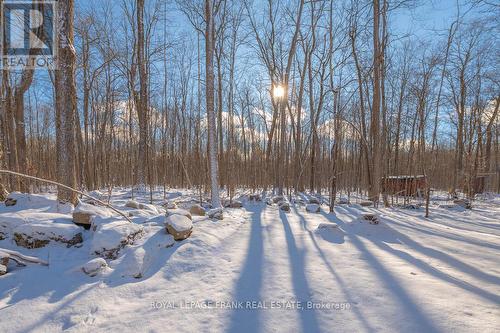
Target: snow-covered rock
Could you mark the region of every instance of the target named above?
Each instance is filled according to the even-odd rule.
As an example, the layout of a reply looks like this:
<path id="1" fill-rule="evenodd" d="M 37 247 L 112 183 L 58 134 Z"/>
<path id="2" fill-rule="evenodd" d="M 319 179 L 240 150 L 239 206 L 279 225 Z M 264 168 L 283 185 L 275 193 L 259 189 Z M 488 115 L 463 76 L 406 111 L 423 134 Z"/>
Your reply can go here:
<path id="1" fill-rule="evenodd" d="M 453 203 L 457 205 L 466 209 L 472 209 L 472 206 L 470 200 L 466 199 L 458 199 L 453 201 Z"/>
<path id="2" fill-rule="evenodd" d="M 289 202 L 285 201 L 281 201 L 279 204 L 279 209 L 285 212 L 289 212 L 291 211 L 290 204 Z"/>
<path id="3" fill-rule="evenodd" d="M 165 234 L 164 227 L 156 226 L 148 229 L 148 235 L 145 236 L 144 243 L 142 239 L 132 246 L 130 246 L 122 250 L 120 257 L 110 263 L 110 268 L 113 269 L 113 273 L 122 277 L 127 277 L 142 278 L 148 271 L 151 267 L 157 265 L 160 257 L 164 255 L 166 251 L 166 248 L 173 246 L 175 243 L 174 237 L 170 234 Z"/>
<path id="4" fill-rule="evenodd" d="M 179 209 L 171 209 L 167 210 L 167 216 L 174 215 L 182 215 L 192 220 L 192 216 L 191 213 L 186 210 L 178 208 Z"/>
<path id="5" fill-rule="evenodd" d="M 28 223 L 26 219 L 18 214 L 16 213 L 5 213 L 0 216 L 0 240 L 9 237 L 12 233 L 14 229 L 18 226 L 23 224 Z"/>
<path id="6" fill-rule="evenodd" d="M 319 204 L 311 203 L 306 205 L 306 211 L 309 212 L 314 213 L 318 213 L 320 212 L 320 208 Z"/>
<path id="7" fill-rule="evenodd" d="M 367 221 L 371 224 L 378 224 L 379 222 L 378 216 L 376 214 L 372 213 L 363 213 L 362 216 L 363 220 Z"/>
<path id="8" fill-rule="evenodd" d="M 43 247 L 51 241 L 54 241 L 66 244 L 68 247 L 79 243 L 83 242 L 81 230 L 80 228 L 72 223 L 57 222 L 51 221 L 43 221 L 39 222 L 19 224 L 13 231 L 13 238 L 17 245 L 28 248 L 38 248 Z"/>
<path id="9" fill-rule="evenodd" d="M 373 206 L 373 201 L 368 200 L 364 200 L 359 203 L 362 207 L 366 207 Z"/>
<path id="10" fill-rule="evenodd" d="M 323 223 L 325 222 L 321 223 L 317 226 L 317 230 L 322 230 L 329 229 L 327 230 L 336 229 L 338 228 L 338 225 L 334 223 Z"/>
<path id="11" fill-rule="evenodd" d="M 28 209 L 30 210 L 41 209 L 46 213 L 57 213 L 68 214 L 72 212 L 74 208 L 72 204 L 66 203 L 60 203 L 57 199 L 55 194 L 32 194 L 16 192 L 12 192 L 7 196 L 13 201 L 15 201 L 15 205 L 8 207 L 8 211 L 12 212 L 15 211 L 21 212 Z"/>
<path id="12" fill-rule="evenodd" d="M 139 208 L 145 210 L 152 212 L 154 214 L 159 214 L 157 207 L 151 204 L 147 204 L 141 203 L 140 205 L 139 203 Z"/>
<path id="13" fill-rule="evenodd" d="M 206 214 L 205 209 L 198 204 L 195 204 L 191 206 L 189 211 L 190 213 L 191 214 L 197 216 L 205 216 Z"/>
<path id="14" fill-rule="evenodd" d="M 344 243 L 344 232 L 339 228 L 337 224 L 333 223 L 320 223 L 314 232 L 317 236 L 318 235 L 325 240 L 329 242 L 337 244 L 341 244 Z"/>
<path id="15" fill-rule="evenodd" d="M 138 201 L 132 200 L 128 200 L 125 205 L 125 207 L 133 208 L 136 209 L 140 209 L 140 203 L 136 202 Z"/>
<path id="16" fill-rule="evenodd" d="M 122 248 L 129 244 L 133 244 L 136 239 L 142 236 L 144 230 L 142 226 L 122 220 L 99 224 L 96 228 L 91 245 L 91 253 L 96 254 L 108 259 L 115 259 Z"/>
<path id="17" fill-rule="evenodd" d="M 4 202 L 5 204 L 5 206 L 12 206 L 16 205 L 17 201 L 17 200 L 13 198 L 7 197 Z"/>
<path id="18" fill-rule="evenodd" d="M 272 200 L 273 203 L 276 204 L 280 202 L 285 200 L 284 196 L 282 195 L 277 195 L 273 197 Z"/>
<path id="19" fill-rule="evenodd" d="M 187 238 L 191 235 L 193 227 L 192 221 L 186 216 L 177 214 L 173 214 L 168 216 L 165 221 L 166 231 L 173 236 L 175 240 L 182 240 Z"/>
<path id="20" fill-rule="evenodd" d="M 82 266 L 82 271 L 86 274 L 92 277 L 97 275 L 107 267 L 108 267 L 107 262 L 102 258 L 96 258 L 91 260 Z"/>
<path id="21" fill-rule="evenodd" d="M 318 205 L 320 204 L 320 200 L 318 198 L 314 197 L 310 197 L 309 200 L 309 204 L 314 204 Z"/>
<path id="22" fill-rule="evenodd" d="M 0 276 L 6 274 L 7 272 L 8 263 L 10 258 L 10 256 L 8 253 L 1 251 L 0 252 Z"/>
<path id="23" fill-rule="evenodd" d="M 89 229 L 92 223 L 92 220 L 97 216 L 104 218 L 113 216 L 112 211 L 104 207 L 96 206 L 88 203 L 80 202 L 75 208 L 73 212 L 73 222 L 77 225 L 85 227 L 87 229 Z"/>
<path id="24" fill-rule="evenodd" d="M 349 200 L 346 198 L 344 197 L 342 197 L 338 199 L 338 204 L 342 205 L 346 205 L 349 204 Z"/>
<path id="25" fill-rule="evenodd" d="M 212 219 L 223 220 L 223 209 L 221 208 L 215 208 L 213 209 L 212 209 L 207 212 L 209 217 L 210 218 Z"/>

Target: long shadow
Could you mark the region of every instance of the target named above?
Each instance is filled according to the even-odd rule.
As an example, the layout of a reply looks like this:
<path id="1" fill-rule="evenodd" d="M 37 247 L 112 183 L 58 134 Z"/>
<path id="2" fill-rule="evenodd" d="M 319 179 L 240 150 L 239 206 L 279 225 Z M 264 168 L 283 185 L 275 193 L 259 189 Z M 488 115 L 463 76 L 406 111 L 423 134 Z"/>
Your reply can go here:
<path id="1" fill-rule="evenodd" d="M 392 233 L 402 241 L 402 243 L 418 251 L 427 256 L 443 261 L 461 271 L 478 279 L 484 280 L 484 281 L 500 285 L 500 278 L 496 276 L 486 273 L 470 265 L 463 262 L 448 254 L 432 248 L 424 246 L 405 235 L 392 228 L 386 224 L 386 227 L 389 228 Z M 394 219 L 385 217 L 384 219 L 392 223 Z"/>
<path id="2" fill-rule="evenodd" d="M 342 278 L 334 269 L 328 260 L 326 256 L 319 246 L 316 239 L 313 234 L 313 233 L 307 226 L 307 222 L 304 216 L 294 207 L 294 211 L 299 217 L 301 224 L 305 229 L 308 233 L 312 241 L 322 260 L 329 271 L 337 281 L 340 287 L 346 296 L 348 302 L 353 305 L 355 304 L 354 299 L 351 294 L 346 284 Z M 366 318 L 360 311 L 356 306 L 351 307 L 353 310 L 355 315 L 367 332 L 371 332 L 375 331 L 375 330 L 366 319 Z M 339 219 L 334 216 L 332 217 Z"/>
<path id="3" fill-rule="evenodd" d="M 434 267 L 423 261 L 412 256 L 406 252 L 394 249 L 385 242 L 381 241 L 375 237 L 370 237 L 369 235 L 359 234 L 359 236 L 367 239 L 380 248 L 389 252 L 403 260 L 440 279 L 457 287 L 475 294 L 485 299 L 498 304 L 500 303 L 500 296 L 494 294 L 487 291 L 450 275 Z M 386 223 L 385 226 L 391 234 L 403 244 L 429 257 L 444 261 L 459 270 L 476 278 L 495 284 L 500 284 L 500 279 L 495 276 L 485 273 L 442 252 L 425 247 L 412 240 L 407 236 L 390 227 Z M 391 219 L 384 217 L 392 223 L 400 224 Z"/>
<path id="4" fill-rule="evenodd" d="M 263 246 L 262 223 L 262 216 L 264 208 L 259 205 L 247 210 L 252 210 L 251 219 L 251 229 L 246 259 L 239 278 L 235 286 L 235 296 L 233 301 L 238 302 L 245 302 L 260 301 L 263 276 Z M 251 309 L 247 308 L 239 309 L 237 308 L 232 311 L 230 324 L 228 332 L 256 332 L 260 330 L 261 318 L 261 309 Z"/>
<path id="5" fill-rule="evenodd" d="M 291 268 L 292 281 L 294 292 L 298 302 L 306 302 L 310 300 L 311 291 L 309 285 L 304 269 L 305 268 L 304 251 L 298 249 L 287 217 L 285 212 L 280 210 L 280 215 L 285 233 Z M 318 332 L 320 331 L 315 311 L 303 309 L 299 311 L 301 322 L 303 332 Z"/>
<path id="6" fill-rule="evenodd" d="M 342 220 L 337 218 L 335 222 L 345 230 L 353 244 L 364 256 L 375 272 L 379 277 L 381 282 L 386 285 L 386 289 L 391 291 L 395 295 L 398 302 L 405 311 L 408 317 L 412 319 L 418 331 L 425 332 L 439 332 L 439 329 L 434 325 L 432 321 L 414 302 L 411 297 L 403 287 L 399 284 L 397 280 L 379 261 L 365 246 L 356 233 L 349 230 L 346 225 Z M 329 219 L 332 217 L 323 212 L 322 211 L 321 213 L 325 218 Z"/>
<path id="7" fill-rule="evenodd" d="M 449 219 L 449 215 L 446 215 L 446 213 L 438 211 L 432 211 L 429 218 L 425 219 L 425 223 L 456 229 L 467 232 L 472 232 L 486 234 L 492 236 L 500 237 L 500 235 L 492 232 L 495 232 L 499 227 L 500 229 L 500 224 L 496 225 L 496 226 L 491 224 L 485 225 L 476 223 L 470 220 L 472 218 L 469 216 L 456 216 L 454 223 L 446 223 L 446 219 Z M 481 229 L 471 229 L 461 226 L 456 223 L 457 221 L 461 224 L 468 225 L 474 225 Z M 419 218 L 419 216 L 407 213 L 403 210 L 399 210 L 398 213 L 403 214 L 409 216 L 413 218 Z M 441 219 L 436 222 L 436 218 Z"/>
<path id="8" fill-rule="evenodd" d="M 440 237 L 454 241 L 465 242 L 479 246 L 484 247 L 490 248 L 496 250 L 500 250 L 500 246 L 484 242 L 476 241 L 472 239 L 459 236 L 458 235 L 448 234 L 447 235 L 433 229 L 433 231 L 417 227 L 413 225 L 406 224 L 392 219 L 392 223 L 406 229 L 411 229 L 416 231 L 422 233 L 432 236 Z M 427 223 L 424 220 L 423 223 Z"/>

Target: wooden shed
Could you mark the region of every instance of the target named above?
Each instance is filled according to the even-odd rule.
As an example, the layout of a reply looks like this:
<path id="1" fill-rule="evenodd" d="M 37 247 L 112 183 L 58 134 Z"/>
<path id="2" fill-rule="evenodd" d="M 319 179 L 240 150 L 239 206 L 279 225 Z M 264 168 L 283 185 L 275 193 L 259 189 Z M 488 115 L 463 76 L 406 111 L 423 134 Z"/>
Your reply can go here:
<path id="1" fill-rule="evenodd" d="M 423 175 L 419 175 L 407 176 L 401 175 L 403 176 L 393 176 L 383 177 L 381 181 L 381 185 L 383 193 L 394 195 L 404 196 L 423 197 L 427 186 L 427 177 Z"/>

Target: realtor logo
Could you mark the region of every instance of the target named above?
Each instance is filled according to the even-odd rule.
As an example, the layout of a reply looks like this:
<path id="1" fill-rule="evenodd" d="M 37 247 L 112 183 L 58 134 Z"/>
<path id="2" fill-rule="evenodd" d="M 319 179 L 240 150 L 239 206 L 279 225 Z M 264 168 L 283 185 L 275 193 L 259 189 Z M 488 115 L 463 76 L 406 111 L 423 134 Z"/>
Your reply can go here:
<path id="1" fill-rule="evenodd" d="M 40 0 L 36 1 L 24 0 L 3 0 L 1 7 L 1 51 L 2 59 L 0 68 L 7 69 L 17 70 L 25 68 L 36 69 L 54 69 L 57 49 L 56 44 L 56 6 L 57 2 L 53 0 Z"/>

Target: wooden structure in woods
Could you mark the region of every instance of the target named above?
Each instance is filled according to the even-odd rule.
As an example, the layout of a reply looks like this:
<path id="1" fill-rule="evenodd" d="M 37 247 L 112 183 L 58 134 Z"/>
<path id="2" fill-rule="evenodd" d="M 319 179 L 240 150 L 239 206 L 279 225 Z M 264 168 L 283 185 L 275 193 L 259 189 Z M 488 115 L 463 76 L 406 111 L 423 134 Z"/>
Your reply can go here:
<path id="1" fill-rule="evenodd" d="M 423 175 L 416 175 L 412 176 L 393 176 L 383 177 L 381 180 L 382 193 L 393 195 L 403 196 L 408 197 L 423 197 L 427 186 L 427 177 Z"/>

